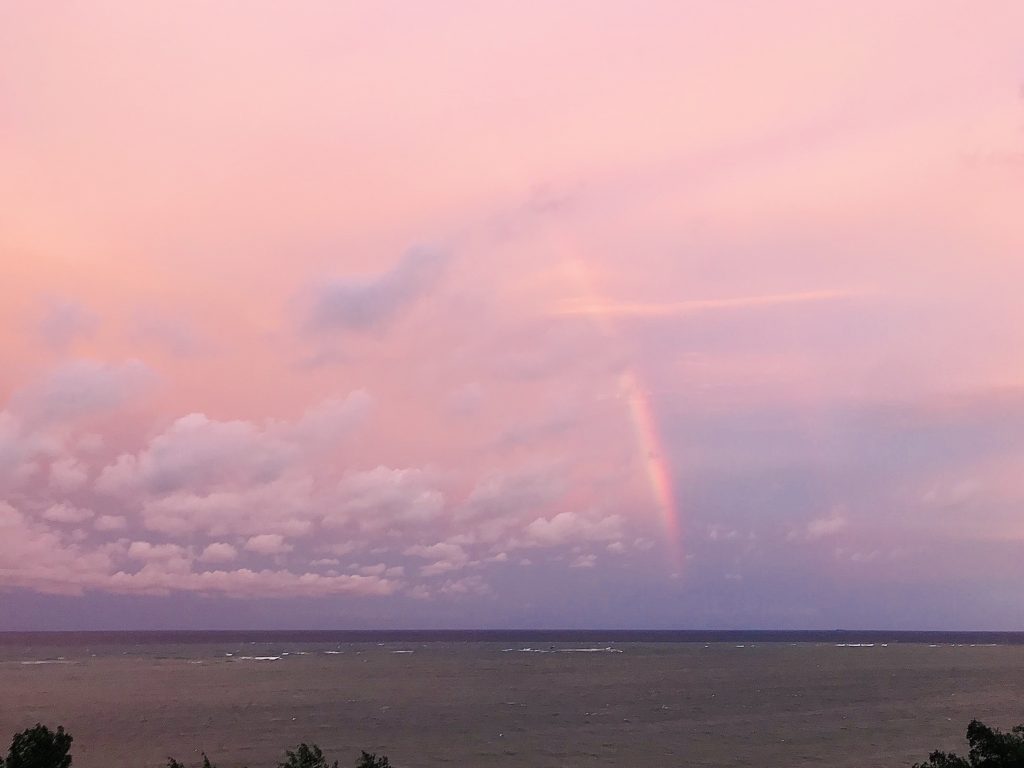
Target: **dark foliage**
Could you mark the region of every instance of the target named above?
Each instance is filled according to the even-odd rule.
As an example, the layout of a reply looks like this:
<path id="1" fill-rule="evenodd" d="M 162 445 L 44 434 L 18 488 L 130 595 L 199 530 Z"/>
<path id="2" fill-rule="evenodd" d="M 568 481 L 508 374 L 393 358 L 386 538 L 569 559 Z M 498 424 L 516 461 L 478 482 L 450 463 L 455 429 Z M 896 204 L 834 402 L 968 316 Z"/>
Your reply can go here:
<path id="1" fill-rule="evenodd" d="M 334 762 L 330 767 L 320 748 L 316 744 L 310 745 L 302 743 L 293 751 L 286 751 L 286 761 L 279 763 L 278 768 L 338 768 L 338 761 Z"/>
<path id="2" fill-rule="evenodd" d="M 386 756 L 377 757 L 376 753 L 368 753 L 362 750 L 360 760 L 356 763 L 356 768 L 391 768 L 389 760 Z"/>
<path id="3" fill-rule="evenodd" d="M 40 724 L 14 735 L 7 759 L 0 757 L 0 768 L 70 768 L 72 760 L 69 751 L 73 739 L 60 725 L 55 732 Z M 338 768 L 339 762 L 328 763 L 321 750 L 316 744 L 309 745 L 302 743 L 293 751 L 286 751 L 286 760 L 278 764 L 278 768 Z M 363 751 L 355 768 L 392 768 L 388 758 Z M 188 768 L 184 764 L 169 756 L 166 768 Z M 217 768 L 210 761 L 206 754 L 202 753 L 202 768 Z"/>
<path id="4" fill-rule="evenodd" d="M 65 732 L 62 726 L 53 731 L 38 723 L 36 726 L 16 734 L 13 738 L 6 760 L 0 759 L 0 768 L 69 768 L 72 762 L 69 752 L 72 741 L 71 735 Z"/>
<path id="5" fill-rule="evenodd" d="M 931 753 L 927 762 L 915 765 L 914 768 L 1024 768 L 1024 725 L 1017 726 L 1007 733 L 989 727 L 974 719 L 968 726 L 966 735 L 969 746 L 968 757 L 964 758 L 956 754 L 938 751 Z"/>
<path id="6" fill-rule="evenodd" d="M 184 764 L 179 762 L 172 757 L 168 757 L 167 768 L 187 768 Z M 202 768 L 216 768 L 216 766 L 212 765 L 205 753 L 202 753 Z"/>

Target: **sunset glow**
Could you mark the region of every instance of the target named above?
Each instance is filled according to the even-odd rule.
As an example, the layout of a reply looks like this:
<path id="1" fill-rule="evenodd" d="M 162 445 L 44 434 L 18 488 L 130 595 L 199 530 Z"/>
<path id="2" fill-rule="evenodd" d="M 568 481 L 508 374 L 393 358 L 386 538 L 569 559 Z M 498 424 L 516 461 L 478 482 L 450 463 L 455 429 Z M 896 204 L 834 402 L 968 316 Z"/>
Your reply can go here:
<path id="1" fill-rule="evenodd" d="M 1024 164 L 1024 4 L 1017 0 L 878 3 L 578 2 L 298 3 L 98 0 L 84 3 L 2 3 L 0 20 L 0 629 L 70 626 L 595 627 L 1020 627 L 1024 570 Z"/>

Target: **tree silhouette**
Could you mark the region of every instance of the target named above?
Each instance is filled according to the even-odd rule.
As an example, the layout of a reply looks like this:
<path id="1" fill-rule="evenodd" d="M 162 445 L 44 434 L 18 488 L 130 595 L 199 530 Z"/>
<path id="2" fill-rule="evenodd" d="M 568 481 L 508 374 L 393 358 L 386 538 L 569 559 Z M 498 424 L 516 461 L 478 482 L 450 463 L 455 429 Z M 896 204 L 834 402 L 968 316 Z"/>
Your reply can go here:
<path id="1" fill-rule="evenodd" d="M 360 759 L 357 763 L 356 768 L 391 768 L 389 760 L 386 756 L 377 757 L 376 753 L 368 753 L 362 750 Z"/>
<path id="2" fill-rule="evenodd" d="M 59 725 L 55 732 L 40 724 L 16 734 L 13 738 L 6 760 L 0 759 L 0 768 L 70 768 L 72 761 L 69 751 L 73 738 Z"/>
<path id="3" fill-rule="evenodd" d="M 333 762 L 333 766 L 329 766 L 321 750 L 316 744 L 310 745 L 302 743 L 293 751 L 286 751 L 286 761 L 279 763 L 278 768 L 338 768 L 338 761 Z"/>
<path id="4" fill-rule="evenodd" d="M 969 746 L 968 757 L 964 758 L 956 754 L 937 751 L 931 753 L 928 762 L 917 764 L 912 768 L 1024 768 L 1024 725 L 1018 725 L 1007 733 L 989 727 L 977 720 L 972 720 L 968 726 L 966 735 Z"/>
<path id="5" fill-rule="evenodd" d="M 34 727 L 14 735 L 7 758 L 0 757 L 0 768 L 70 768 L 72 761 L 69 751 L 73 738 L 60 726 L 54 731 L 38 723 Z M 338 768 L 339 762 L 328 763 L 321 750 L 316 744 L 301 743 L 294 751 L 286 751 L 286 760 L 278 764 L 278 768 Z M 362 751 L 355 768 L 392 768 L 388 758 Z M 165 768 L 188 768 L 184 764 L 169 756 Z M 202 753 L 202 768 L 215 768 L 205 753 Z"/>
<path id="6" fill-rule="evenodd" d="M 167 768 L 187 768 L 186 766 L 172 757 L 168 757 Z M 202 768 L 216 768 L 216 766 L 212 765 L 205 753 L 202 753 L 203 762 L 202 763 Z"/>

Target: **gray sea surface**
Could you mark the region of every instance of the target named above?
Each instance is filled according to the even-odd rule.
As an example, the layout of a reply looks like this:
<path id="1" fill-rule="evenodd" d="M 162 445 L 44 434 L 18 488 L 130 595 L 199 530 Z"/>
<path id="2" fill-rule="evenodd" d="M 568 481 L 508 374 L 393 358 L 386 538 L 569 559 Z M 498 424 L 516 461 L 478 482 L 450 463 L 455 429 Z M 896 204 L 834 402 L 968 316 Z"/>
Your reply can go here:
<path id="1" fill-rule="evenodd" d="M 963 732 L 972 717 L 1005 728 L 1024 720 L 1024 649 L 1017 636 L 837 634 L 694 633 L 654 637 L 624 633 L 520 633 L 349 633 L 207 633 L 0 635 L 0 738 L 38 722 L 64 725 L 73 735 L 75 768 L 142 768 L 166 764 L 168 756 L 196 764 L 202 750 L 221 768 L 274 766 L 298 742 L 315 742 L 343 766 L 352 765 L 361 750 L 387 754 L 396 768 L 423 766 L 854 766 L 907 766 L 937 748 L 963 750 Z"/>

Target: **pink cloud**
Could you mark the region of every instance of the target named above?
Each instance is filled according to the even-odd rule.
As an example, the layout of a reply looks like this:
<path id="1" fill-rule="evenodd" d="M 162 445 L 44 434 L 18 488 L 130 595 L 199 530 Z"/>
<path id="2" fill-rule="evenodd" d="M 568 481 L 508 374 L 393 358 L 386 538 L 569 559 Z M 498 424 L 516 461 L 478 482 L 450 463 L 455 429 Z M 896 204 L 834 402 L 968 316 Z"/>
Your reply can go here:
<path id="1" fill-rule="evenodd" d="M 282 535 L 278 534 L 261 534 L 251 537 L 245 542 L 245 550 L 265 555 L 271 555 L 284 554 L 293 550 L 293 546 L 287 543 Z"/>

